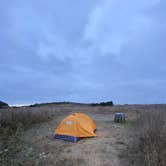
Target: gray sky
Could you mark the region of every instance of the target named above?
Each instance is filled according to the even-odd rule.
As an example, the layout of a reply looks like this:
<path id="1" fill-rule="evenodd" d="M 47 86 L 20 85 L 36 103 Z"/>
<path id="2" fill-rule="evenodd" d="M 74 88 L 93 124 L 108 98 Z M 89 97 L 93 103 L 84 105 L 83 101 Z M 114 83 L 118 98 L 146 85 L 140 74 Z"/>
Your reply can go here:
<path id="1" fill-rule="evenodd" d="M 89 1 L 85 0 L 63 0 L 59 1 L 55 0 L 30 0 L 26 1 L 18 0 L 1 0 L 0 11 L 0 99 L 12 104 L 22 104 L 40 102 L 63 101 L 88 102 L 97 102 L 101 101 L 112 100 L 116 103 L 166 103 L 166 18 L 166 1 L 162 0 L 93 0 Z"/>

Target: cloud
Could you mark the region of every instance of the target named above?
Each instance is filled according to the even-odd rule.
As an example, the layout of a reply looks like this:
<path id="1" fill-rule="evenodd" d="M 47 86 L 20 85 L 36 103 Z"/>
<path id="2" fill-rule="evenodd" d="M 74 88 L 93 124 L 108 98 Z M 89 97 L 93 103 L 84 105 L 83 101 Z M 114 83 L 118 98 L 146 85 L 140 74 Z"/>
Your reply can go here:
<path id="1" fill-rule="evenodd" d="M 124 1 L 116 0 L 97 1 L 93 0 L 87 2 L 80 0 L 76 2 L 69 2 L 64 0 L 59 2 L 51 0 L 45 2 L 41 0 L 24 2 L 16 0 L 12 2 L 6 1 L 2 1 L 0 6 L 0 18 L 5 21 L 1 22 L 0 39 L 1 60 L 0 63 L 0 84 L 1 98 L 11 103 L 24 103 L 45 101 L 68 100 L 83 102 L 89 102 L 105 100 L 113 100 L 118 103 L 157 103 L 164 102 L 165 80 L 166 69 L 164 63 L 166 59 L 164 53 L 165 52 L 166 32 L 165 10 L 166 4 L 163 0 L 146 0 L 134 1 L 128 0 Z"/>
<path id="2" fill-rule="evenodd" d="M 85 29 L 85 33 L 84 36 L 85 40 L 88 40 L 98 47 L 104 52 L 111 52 L 116 54 L 120 52 L 121 48 L 126 44 L 132 40 L 139 34 L 149 30 L 153 24 L 153 20 L 146 15 L 145 16 L 145 11 L 157 4 L 160 2 L 158 0 L 148 1 L 133 1 L 129 0 L 125 1 L 112 1 L 106 0 L 108 1 L 100 2 L 90 14 L 88 23 Z"/>

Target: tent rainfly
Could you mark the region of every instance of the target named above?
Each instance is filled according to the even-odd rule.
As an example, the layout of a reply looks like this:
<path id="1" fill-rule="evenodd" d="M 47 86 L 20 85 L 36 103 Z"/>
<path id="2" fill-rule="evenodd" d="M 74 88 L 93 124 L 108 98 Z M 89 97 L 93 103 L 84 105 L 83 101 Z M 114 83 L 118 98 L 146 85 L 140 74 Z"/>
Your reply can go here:
<path id="1" fill-rule="evenodd" d="M 88 116 L 86 114 L 80 113 L 74 113 L 70 115 L 63 119 L 57 127 L 54 132 L 55 135 L 53 136 L 57 139 L 61 139 L 66 141 L 77 142 L 80 138 L 87 137 L 93 137 L 97 135 L 94 133 L 96 129 L 96 125 L 92 119 Z"/>

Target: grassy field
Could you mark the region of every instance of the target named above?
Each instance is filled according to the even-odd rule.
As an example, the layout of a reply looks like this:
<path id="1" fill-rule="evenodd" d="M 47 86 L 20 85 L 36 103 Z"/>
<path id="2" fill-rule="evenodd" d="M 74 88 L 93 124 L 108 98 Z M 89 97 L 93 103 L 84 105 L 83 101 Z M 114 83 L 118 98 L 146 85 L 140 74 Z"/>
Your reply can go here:
<path id="1" fill-rule="evenodd" d="M 56 104 L 36 105 L 36 106 L 5 109 L 0 109 L 0 165 L 5 166 L 17 165 L 32 166 L 43 166 L 47 165 L 50 166 L 54 165 L 59 166 L 129 166 L 166 166 L 166 105 L 128 105 L 106 106 L 95 106 L 65 103 L 63 104 Z M 73 112 L 83 112 L 90 116 L 97 123 L 97 132 L 96 130 L 97 137 L 82 139 L 77 143 L 72 143 L 53 139 L 53 133 L 55 128 L 62 119 Z M 126 123 L 114 123 L 113 119 L 115 112 L 123 112 L 127 114 Z"/>

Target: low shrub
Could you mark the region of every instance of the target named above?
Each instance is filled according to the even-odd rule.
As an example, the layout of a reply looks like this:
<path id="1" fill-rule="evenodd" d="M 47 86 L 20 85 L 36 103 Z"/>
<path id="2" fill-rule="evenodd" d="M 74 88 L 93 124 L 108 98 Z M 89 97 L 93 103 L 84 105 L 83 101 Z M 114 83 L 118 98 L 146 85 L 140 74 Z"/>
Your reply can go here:
<path id="1" fill-rule="evenodd" d="M 113 106 L 114 105 L 112 101 L 108 101 L 108 102 L 94 103 L 89 104 L 92 106 Z"/>
<path id="2" fill-rule="evenodd" d="M 30 145 L 26 145 L 24 141 L 20 138 L 24 133 L 25 130 L 31 127 L 32 127 L 32 125 L 50 120 L 51 116 L 51 111 L 37 110 L 30 110 L 22 108 L 16 108 L 14 109 L 1 109 L 0 112 L 0 162 L 2 166 L 11 165 L 27 165 L 23 162 L 29 163 L 27 162 L 31 162 L 34 163 L 34 158 L 32 157 L 37 157 L 34 155 L 34 151 L 31 152 Z M 19 153 L 23 155 L 20 159 L 17 155 L 19 154 Z M 28 154 L 30 153 L 30 155 L 28 156 L 24 156 Z M 34 164 L 30 164 L 28 165 L 32 165 Z"/>
<path id="3" fill-rule="evenodd" d="M 130 141 L 130 145 L 126 154 L 128 153 L 131 159 L 131 155 L 132 157 L 132 161 L 140 160 L 138 161 L 140 162 L 133 162 L 132 165 L 136 165 L 137 166 L 141 164 L 143 166 L 165 166 L 166 164 L 166 112 L 164 111 L 144 111 L 140 116 L 134 125 L 132 132 L 133 132 L 133 139 L 131 143 Z"/>
<path id="4" fill-rule="evenodd" d="M 6 133 L 4 132 L 11 134 L 12 130 L 14 133 L 20 125 L 20 124 L 24 127 L 22 128 L 27 128 L 34 124 L 43 122 L 47 121 L 51 119 L 51 113 L 50 111 L 38 110 L 19 109 L 13 109 L 15 110 L 9 109 L 3 109 L 5 110 L 0 110 L 0 126 L 1 126 L 0 130 L 1 135 Z"/>

